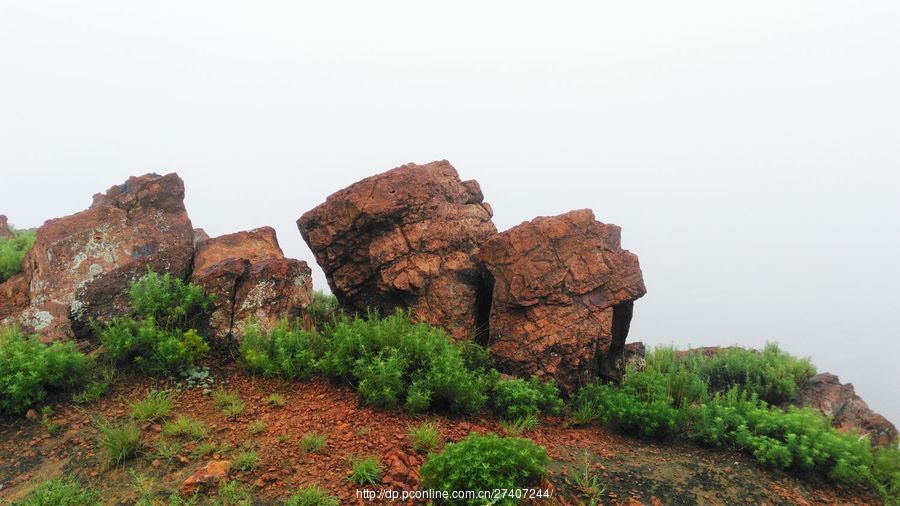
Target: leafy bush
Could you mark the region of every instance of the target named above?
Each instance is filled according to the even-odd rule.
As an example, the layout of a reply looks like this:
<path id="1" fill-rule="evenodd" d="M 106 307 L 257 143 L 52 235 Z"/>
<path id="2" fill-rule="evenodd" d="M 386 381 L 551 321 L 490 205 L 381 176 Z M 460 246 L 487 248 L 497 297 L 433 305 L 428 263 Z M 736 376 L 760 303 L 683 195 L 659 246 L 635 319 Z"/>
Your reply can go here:
<path id="1" fill-rule="evenodd" d="M 339 499 L 327 493 L 325 490 L 314 484 L 299 490 L 288 498 L 285 502 L 283 506 L 339 506 Z"/>
<path id="2" fill-rule="evenodd" d="M 48 389 L 64 390 L 73 388 L 81 384 L 87 376 L 89 360 L 84 354 L 78 351 L 73 342 L 58 342 L 48 345 L 43 344 L 36 336 L 26 336 L 17 327 L 0 328 L 0 414 L 17 414 L 23 412 L 30 406 L 41 401 L 46 397 Z"/>
<path id="3" fill-rule="evenodd" d="M 151 271 L 130 285 L 129 296 L 133 312 L 139 318 L 154 320 L 160 328 L 170 331 L 194 328 L 200 328 L 212 307 L 212 299 L 206 295 L 200 286 L 172 277 L 169 273 L 161 274 Z"/>
<path id="4" fill-rule="evenodd" d="M 698 378 L 707 384 L 709 389 L 714 392 L 724 392 L 735 386 L 740 386 L 746 391 L 771 404 L 779 404 L 793 399 L 805 381 L 816 373 L 815 367 L 806 359 L 798 359 L 779 349 L 775 343 L 769 343 L 760 351 L 737 348 L 727 348 L 708 356 L 700 352 L 690 352 L 679 358 L 673 348 L 659 348 L 647 355 L 647 368 L 675 377 L 676 376 Z M 694 392 L 692 397 L 701 398 L 702 394 Z M 695 382 L 692 388 L 696 389 L 700 386 Z"/>
<path id="5" fill-rule="evenodd" d="M 381 478 L 381 465 L 376 456 L 369 456 L 365 457 L 353 457 L 351 460 L 351 471 L 350 480 L 359 485 L 377 485 Z"/>
<path id="6" fill-rule="evenodd" d="M 97 495 L 92 491 L 77 481 L 65 478 L 58 478 L 44 481 L 37 486 L 29 495 L 14 504 L 16 506 L 97 506 L 101 504 Z"/>
<path id="7" fill-rule="evenodd" d="M 459 413 L 475 412 L 486 403 L 489 383 L 488 376 L 467 368 L 460 349 L 443 330 L 429 325 L 412 323 L 407 312 L 399 312 L 383 319 L 371 313 L 367 318 L 339 318 L 332 324 L 319 365 L 322 372 L 330 377 L 349 381 L 359 386 L 359 391 L 368 404 L 378 407 L 391 407 L 403 404 L 408 411 L 415 413 L 430 409 L 436 409 Z"/>
<path id="8" fill-rule="evenodd" d="M 494 407 L 500 416 L 508 420 L 525 418 L 542 414 L 559 414 L 562 407 L 562 401 L 559 396 L 558 387 L 552 382 L 541 382 L 537 377 L 533 377 L 529 382 L 522 379 L 502 379 L 496 382 L 493 389 L 494 399 Z"/>
<path id="9" fill-rule="evenodd" d="M 18 231 L 11 228 L 10 230 L 16 236 L 13 238 L 0 238 L 0 282 L 4 281 L 9 278 L 22 271 L 24 258 L 27 253 L 33 246 L 36 239 L 36 233 L 33 231 Z"/>
<path id="10" fill-rule="evenodd" d="M 522 488 L 533 484 L 546 473 L 549 460 L 546 450 L 528 439 L 516 438 L 502 438 L 494 434 L 482 435 L 473 433 L 460 442 L 447 444 L 442 452 L 430 455 L 420 471 L 422 487 L 448 491 L 461 490 L 485 490 Z M 502 498 L 497 504 L 515 504 L 514 498 Z M 483 501 L 470 500 L 467 504 L 478 504 Z"/>
<path id="11" fill-rule="evenodd" d="M 662 438 L 672 434 L 678 426 L 679 414 L 666 390 L 666 377 L 651 371 L 628 374 L 621 386 L 606 384 L 591 384 L 579 391 L 574 400 L 575 411 L 582 423 L 592 418 L 621 432 L 655 438 Z"/>
<path id="12" fill-rule="evenodd" d="M 200 328 L 211 307 L 211 299 L 205 295 L 200 287 L 171 277 L 168 273 L 161 275 L 151 271 L 132 284 L 129 293 L 132 310 L 132 317 L 118 317 L 95 329 L 110 358 L 117 361 L 128 361 L 153 374 L 175 374 L 191 368 L 209 349 L 209 345 L 196 329 Z"/>
<path id="13" fill-rule="evenodd" d="M 254 322 L 248 325 L 240 350 L 243 358 L 249 370 L 269 377 L 277 377 L 296 380 L 306 378 L 313 374 L 315 367 L 315 358 L 313 354 L 313 342 L 317 337 L 313 333 L 300 329 L 292 329 L 287 320 L 283 319 L 274 328 L 267 332 Z"/>
<path id="14" fill-rule="evenodd" d="M 774 407 L 763 399 L 781 403 L 795 396 L 800 386 L 815 370 L 806 360 L 797 360 L 771 344 L 760 352 L 732 348 L 709 356 L 699 353 L 690 353 L 679 357 L 673 348 L 659 348 L 648 354 L 644 371 L 628 371 L 621 386 L 598 384 L 586 386 L 574 398 L 574 418 L 577 423 L 601 422 L 623 432 L 649 437 L 660 437 L 677 434 L 704 444 L 737 449 L 752 455 L 761 463 L 779 468 L 820 474 L 842 483 L 868 486 L 878 491 L 889 502 L 897 498 L 900 482 L 900 451 L 895 448 L 873 449 L 868 440 L 852 432 L 844 433 L 832 427 L 829 419 L 816 410 Z"/>
<path id="15" fill-rule="evenodd" d="M 316 328 L 321 329 L 334 320 L 338 315 L 340 311 L 339 304 L 337 298 L 332 294 L 317 290 L 313 294 L 312 300 L 307 309 L 307 313 L 311 319 Z"/>

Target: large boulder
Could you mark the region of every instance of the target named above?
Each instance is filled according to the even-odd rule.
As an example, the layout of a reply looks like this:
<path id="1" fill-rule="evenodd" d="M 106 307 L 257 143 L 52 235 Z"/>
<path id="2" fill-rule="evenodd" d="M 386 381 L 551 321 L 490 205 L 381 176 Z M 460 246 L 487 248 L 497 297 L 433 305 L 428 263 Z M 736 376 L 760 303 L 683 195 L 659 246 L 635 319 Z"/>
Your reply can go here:
<path id="1" fill-rule="evenodd" d="M 476 181 L 461 181 L 455 168 L 446 160 L 422 165 L 408 164 L 362 180 L 328 197 L 324 203 L 304 214 L 297 222 L 300 232 L 326 274 L 331 289 L 345 310 L 363 312 L 370 308 L 386 314 L 400 308 L 410 308 L 415 319 L 444 327 L 456 338 L 471 338 L 484 319 L 485 303 L 481 268 L 473 256 L 479 245 L 497 230 L 491 221 L 492 213 Z"/>
<path id="2" fill-rule="evenodd" d="M 278 243 L 275 230 L 269 226 L 203 240 L 197 244 L 193 266 L 192 281 L 204 288 L 207 293 L 214 296 L 214 308 L 209 322 L 212 338 L 220 342 L 231 336 L 242 337 L 247 320 L 251 318 L 268 327 L 275 324 L 282 316 L 300 317 L 312 299 L 311 271 L 305 262 L 285 257 Z"/>
<path id="3" fill-rule="evenodd" d="M 833 425 L 840 428 L 853 429 L 869 436 L 873 445 L 890 445 L 897 441 L 898 432 L 895 426 L 881 415 L 872 411 L 864 400 L 857 395 L 852 384 L 842 384 L 836 375 L 828 373 L 821 373 L 810 378 L 803 387 L 795 403 L 800 406 L 813 408 L 832 418 Z"/>
<path id="4" fill-rule="evenodd" d="M 10 230 L 8 223 L 8 218 L 4 215 L 0 215 L 0 238 L 6 238 L 10 239 L 15 238 L 15 234 Z"/>
<path id="5" fill-rule="evenodd" d="M 34 248 L 26 255 L 23 276 L 30 284 L 29 305 L 14 318 L 28 330 L 39 333 L 46 341 L 76 337 L 90 319 L 103 320 L 112 316 L 126 313 L 128 309 L 127 295 L 130 282 L 150 269 L 183 277 L 189 273 L 193 251 L 193 231 L 183 203 L 184 195 L 183 181 L 174 173 L 163 176 L 152 174 L 129 178 L 124 184 L 112 187 L 104 194 L 95 194 L 91 208 L 73 215 L 48 221 L 38 228 Z"/>
<path id="6" fill-rule="evenodd" d="M 478 257 L 492 277 L 493 291 L 489 324 L 491 353 L 502 370 L 522 376 L 535 375 L 557 381 L 563 389 L 570 392 L 600 375 L 619 378 L 623 352 L 632 314 L 632 302 L 646 293 L 637 256 L 620 247 L 620 227 L 597 222 L 591 210 L 579 210 L 552 217 L 540 217 L 493 236 L 481 246 Z"/>

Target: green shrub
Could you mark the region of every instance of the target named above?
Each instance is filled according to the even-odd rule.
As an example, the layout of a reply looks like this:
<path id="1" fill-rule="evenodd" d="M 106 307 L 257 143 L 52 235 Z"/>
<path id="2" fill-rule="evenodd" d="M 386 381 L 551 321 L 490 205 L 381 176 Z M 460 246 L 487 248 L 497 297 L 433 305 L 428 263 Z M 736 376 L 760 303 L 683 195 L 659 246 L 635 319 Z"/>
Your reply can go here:
<path id="1" fill-rule="evenodd" d="M 97 368 L 93 368 L 90 373 L 90 376 L 82 390 L 72 396 L 72 400 L 77 404 L 85 404 L 97 401 L 107 392 L 112 384 L 115 377 L 115 368 L 104 366 Z"/>
<path id="2" fill-rule="evenodd" d="M 142 319 L 153 319 L 160 328 L 169 331 L 201 328 L 212 306 L 212 299 L 206 295 L 200 286 L 172 277 L 169 273 L 161 274 L 149 271 L 146 275 L 131 284 L 129 294 L 132 310 L 135 316 Z"/>
<path id="3" fill-rule="evenodd" d="M 27 253 L 33 246 L 36 239 L 36 233 L 33 231 L 19 231 L 11 228 L 10 230 L 16 236 L 13 238 L 0 238 L 0 282 L 2 282 L 18 273 L 22 271 L 24 258 Z"/>
<path id="4" fill-rule="evenodd" d="M 285 501 L 284 506 L 339 506 L 340 502 L 337 498 L 327 493 L 325 490 L 314 484 L 298 490 Z"/>
<path id="5" fill-rule="evenodd" d="M 36 336 L 25 336 L 17 327 L 0 328 L 0 414 L 16 414 L 24 412 L 28 407 L 45 399 L 49 389 L 64 390 L 71 389 L 82 384 L 87 376 L 89 360 L 83 353 L 79 352 L 73 342 L 58 342 L 48 345 L 43 344 Z"/>
<path id="6" fill-rule="evenodd" d="M 381 465 L 376 456 L 369 456 L 365 457 L 353 457 L 351 460 L 351 471 L 350 480 L 359 485 L 377 485 L 381 478 Z"/>
<path id="7" fill-rule="evenodd" d="M 23 499 L 13 504 L 17 506 L 97 506 L 101 504 L 97 495 L 78 481 L 66 478 L 58 478 L 44 481 L 37 486 L 30 494 Z"/>
<path id="8" fill-rule="evenodd" d="M 744 390 L 771 404 L 779 404 L 793 399 L 805 381 L 816 373 L 815 367 L 806 359 L 798 359 L 780 350 L 776 344 L 769 343 L 760 351 L 737 348 L 727 348 L 708 356 L 700 352 L 690 352 L 678 359 L 674 350 L 670 348 L 659 348 L 647 355 L 647 368 L 673 376 L 686 373 L 705 382 L 712 392 L 724 392 L 735 386 L 739 386 Z M 693 397 L 701 397 L 701 393 L 695 392 Z M 692 388 L 697 389 L 696 383 Z"/>
<path id="9" fill-rule="evenodd" d="M 146 371 L 155 374 L 175 374 L 191 367 L 209 351 L 209 345 L 193 328 L 186 331 L 168 331 L 158 327 L 153 319 L 136 320 L 126 317 L 119 317 L 111 320 L 99 332 L 101 341 L 110 357 L 118 362 L 129 361 Z"/>
<path id="10" fill-rule="evenodd" d="M 324 342 L 324 352 L 319 362 L 320 370 L 327 376 L 352 382 L 359 386 L 360 393 L 368 404 L 378 407 L 391 407 L 403 404 L 409 412 L 415 413 L 430 409 L 444 410 L 456 413 L 467 413 L 479 410 L 487 402 L 488 376 L 467 368 L 460 349 L 443 330 L 429 325 L 412 323 L 408 313 L 400 311 L 383 319 L 372 313 L 365 318 L 338 318 L 329 328 L 329 334 Z"/>
<path id="11" fill-rule="evenodd" d="M 537 377 L 533 377 L 529 382 L 522 379 L 502 379 L 496 382 L 493 389 L 494 399 L 494 408 L 500 416 L 508 420 L 519 419 L 546 414 L 559 414 L 562 406 L 562 401 L 559 397 L 558 387 L 552 382 L 541 382 Z"/>
<path id="12" fill-rule="evenodd" d="M 306 434 L 300 439 L 299 444 L 302 449 L 307 452 L 317 452 L 321 453 L 327 442 L 328 434 L 311 432 Z"/>
<path id="13" fill-rule="evenodd" d="M 173 407 L 173 396 L 171 392 L 156 391 L 149 394 L 144 399 L 135 402 L 131 404 L 131 417 L 136 420 L 146 422 L 153 422 L 161 420 L 169 415 Z"/>
<path id="14" fill-rule="evenodd" d="M 311 319 L 316 328 L 322 329 L 336 318 L 339 314 L 340 310 L 338 300 L 334 295 L 319 290 L 315 290 L 313 294 L 312 300 L 307 309 L 307 313 Z"/>
<path id="15" fill-rule="evenodd" d="M 634 372 L 627 375 L 621 386 L 606 384 L 591 384 L 579 391 L 574 400 L 576 418 L 579 423 L 584 423 L 592 418 L 621 432 L 655 438 L 662 438 L 670 435 L 678 428 L 679 412 L 673 405 L 673 399 L 667 394 L 665 377 L 655 372 L 645 371 L 638 373 Z"/>
<path id="16" fill-rule="evenodd" d="M 141 431 L 139 427 L 132 422 L 116 423 L 106 421 L 98 422 L 99 438 L 99 443 L 104 448 L 108 462 L 117 466 L 123 464 L 126 460 L 135 455 L 142 446 L 141 439 Z"/>
<path id="17" fill-rule="evenodd" d="M 482 435 L 473 432 L 465 439 L 457 443 L 447 444 L 442 452 L 430 455 L 421 468 L 422 487 L 448 491 L 461 490 L 485 490 L 522 488 L 534 484 L 546 473 L 549 460 L 546 450 L 528 439 L 516 438 L 502 438 L 494 434 Z M 515 504 L 515 499 L 506 497 L 493 504 Z M 470 500 L 466 504 L 481 504 L 485 501 Z"/>
<path id="18" fill-rule="evenodd" d="M 267 332 L 254 322 L 248 325 L 240 350 L 245 363 L 250 371 L 270 377 L 277 377 L 296 380 L 306 378 L 313 374 L 315 367 L 315 358 L 313 354 L 313 342 L 317 336 L 310 332 L 300 329 L 292 329 L 287 320 L 283 319 L 274 328 Z"/>
<path id="19" fill-rule="evenodd" d="M 209 351 L 209 345 L 196 329 L 201 327 L 211 307 L 211 299 L 205 295 L 200 287 L 171 277 L 168 273 L 161 275 L 151 271 L 132 284 L 129 293 L 132 310 L 132 317 L 118 317 L 95 329 L 110 358 L 120 362 L 129 361 L 149 373 L 173 375 L 191 368 Z"/>
<path id="20" fill-rule="evenodd" d="M 427 452 L 432 450 L 438 446 L 441 442 L 442 437 L 437 423 L 432 421 L 428 421 L 415 426 L 410 427 L 408 431 L 411 443 L 414 449 L 419 452 Z"/>

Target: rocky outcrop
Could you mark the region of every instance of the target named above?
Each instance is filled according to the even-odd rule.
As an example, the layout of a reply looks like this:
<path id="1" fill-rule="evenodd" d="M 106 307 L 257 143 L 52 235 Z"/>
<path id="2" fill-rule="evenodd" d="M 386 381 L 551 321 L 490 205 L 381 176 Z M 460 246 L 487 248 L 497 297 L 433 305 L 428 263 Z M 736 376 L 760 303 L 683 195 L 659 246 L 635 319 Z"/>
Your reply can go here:
<path id="1" fill-rule="evenodd" d="M 8 222 L 8 218 L 4 215 L 0 215 L 0 238 L 6 238 L 11 239 L 15 237 L 15 235 L 9 227 Z"/>
<path id="2" fill-rule="evenodd" d="M 299 317 L 312 300 L 311 271 L 305 262 L 286 258 L 278 244 L 275 230 L 270 227 L 261 228 L 225 235 L 203 241 L 197 245 L 193 265 L 192 281 L 205 289 L 207 293 L 214 296 L 214 308 L 209 322 L 212 339 L 221 341 L 232 335 L 241 338 L 248 318 L 255 319 L 265 326 L 274 325 L 282 316 Z"/>
<path id="3" fill-rule="evenodd" d="M 35 246 L 25 257 L 23 278 L 29 283 L 29 304 L 14 318 L 28 330 L 37 332 L 47 340 L 70 338 L 79 333 L 89 319 L 102 319 L 127 312 L 127 295 L 130 282 L 149 268 L 184 278 L 191 268 L 193 231 L 183 203 L 184 187 L 182 180 L 175 174 L 164 175 L 148 174 L 129 178 L 124 184 L 112 187 L 104 194 L 95 195 L 92 205 L 86 210 L 73 215 L 48 221 L 38 228 Z"/>
<path id="4" fill-rule="evenodd" d="M 1 283 L 0 284 L 0 324 L 7 323 L 12 323 L 16 315 L 20 314 L 29 304 L 29 283 L 27 278 L 22 272 Z"/>
<path id="5" fill-rule="evenodd" d="M 489 324 L 491 353 L 502 370 L 522 376 L 536 375 L 557 381 L 564 390 L 570 391 L 593 380 L 599 374 L 617 377 L 632 314 L 632 303 L 646 292 L 637 256 L 621 248 L 619 227 L 598 222 L 590 210 L 579 210 L 552 217 L 540 217 L 493 236 L 481 246 L 478 258 L 488 270 L 494 284 Z"/>
<path id="6" fill-rule="evenodd" d="M 837 375 L 826 373 L 816 375 L 809 379 L 801 391 L 796 402 L 800 406 L 813 408 L 832 418 L 833 423 L 836 427 L 856 430 L 868 436 L 874 445 L 889 445 L 897 441 L 898 432 L 895 426 L 883 416 L 872 411 L 864 400 L 857 395 L 852 384 L 841 384 Z"/>
<path id="7" fill-rule="evenodd" d="M 408 164 L 362 180 L 328 197 L 324 203 L 304 214 L 297 222 L 300 232 L 326 274 L 331 289 L 346 310 L 363 312 L 370 308 L 388 314 L 399 308 L 410 308 L 415 318 L 443 327 L 457 338 L 469 338 L 483 320 L 484 304 L 481 267 L 473 256 L 479 245 L 496 230 L 491 220 L 492 212 L 476 181 L 461 181 L 455 168 L 447 160 L 422 165 Z"/>

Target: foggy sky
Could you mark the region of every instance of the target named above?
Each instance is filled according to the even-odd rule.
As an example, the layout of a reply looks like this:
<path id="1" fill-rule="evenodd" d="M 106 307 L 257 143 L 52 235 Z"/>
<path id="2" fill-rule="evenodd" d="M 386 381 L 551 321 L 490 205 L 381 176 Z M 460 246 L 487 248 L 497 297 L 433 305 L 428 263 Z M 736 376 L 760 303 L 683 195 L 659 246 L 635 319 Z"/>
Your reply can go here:
<path id="1" fill-rule="evenodd" d="M 900 281 L 900 5 L 892 1 L 622 2 L 230 1 L 61 2 L 0 0 L 0 207 L 14 225 L 29 227 L 88 207 L 93 194 L 140 173 L 177 171 L 186 181 L 188 211 L 195 225 L 214 235 L 266 225 L 275 226 L 285 253 L 309 261 L 317 288 L 327 285 L 293 222 L 331 193 L 363 177 L 412 161 L 450 160 L 464 178 L 478 179 L 501 230 L 537 216 L 590 207 L 600 220 L 623 226 L 623 245 L 639 255 L 649 293 L 636 304 L 630 339 L 654 344 L 762 346 L 768 339 L 853 383 L 872 407 L 899 423 Z"/>

